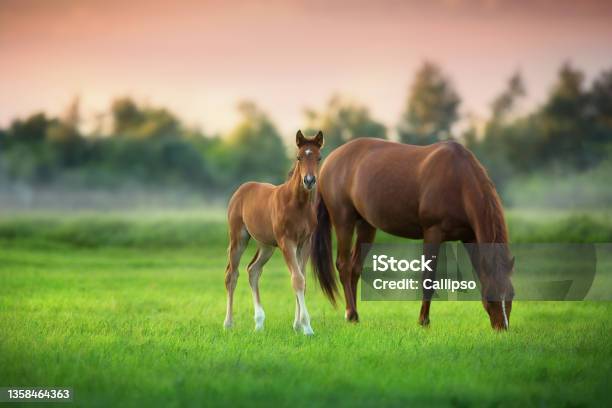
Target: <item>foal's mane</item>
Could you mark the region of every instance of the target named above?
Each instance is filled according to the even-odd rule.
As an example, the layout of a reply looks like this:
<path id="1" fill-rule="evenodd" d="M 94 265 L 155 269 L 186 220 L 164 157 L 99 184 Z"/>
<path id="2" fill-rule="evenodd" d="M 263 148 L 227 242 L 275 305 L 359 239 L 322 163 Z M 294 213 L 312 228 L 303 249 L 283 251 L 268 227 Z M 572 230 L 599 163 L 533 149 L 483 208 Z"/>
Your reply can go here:
<path id="1" fill-rule="evenodd" d="M 287 177 L 287 181 L 291 179 L 294 173 L 297 166 L 297 162 L 294 162 L 291 168 L 288 173 Z"/>

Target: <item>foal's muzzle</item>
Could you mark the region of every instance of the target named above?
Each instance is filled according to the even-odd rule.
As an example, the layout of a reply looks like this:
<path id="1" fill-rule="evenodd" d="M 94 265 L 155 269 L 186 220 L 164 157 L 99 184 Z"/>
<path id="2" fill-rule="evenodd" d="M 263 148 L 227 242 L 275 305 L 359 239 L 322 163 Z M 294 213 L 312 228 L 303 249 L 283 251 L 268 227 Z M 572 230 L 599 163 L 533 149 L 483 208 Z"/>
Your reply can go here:
<path id="1" fill-rule="evenodd" d="M 309 190 L 313 188 L 316 183 L 316 178 L 314 175 L 310 175 L 310 174 L 304 177 L 303 181 L 305 188 Z"/>

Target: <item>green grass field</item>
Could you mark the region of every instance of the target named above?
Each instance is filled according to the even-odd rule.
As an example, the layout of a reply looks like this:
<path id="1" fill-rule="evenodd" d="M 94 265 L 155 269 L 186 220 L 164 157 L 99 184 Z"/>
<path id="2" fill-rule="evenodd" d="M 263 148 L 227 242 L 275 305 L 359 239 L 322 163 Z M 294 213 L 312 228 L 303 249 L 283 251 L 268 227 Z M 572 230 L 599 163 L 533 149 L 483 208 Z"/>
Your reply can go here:
<path id="1" fill-rule="evenodd" d="M 312 284 L 306 298 L 316 336 L 309 338 L 293 332 L 294 298 L 286 268 L 278 252 L 266 266 L 260 285 L 267 318 L 264 333 L 253 333 L 252 305 L 246 272 L 243 267 L 236 292 L 235 329 L 226 333 L 222 327 L 225 309 L 224 271 L 226 242 L 224 221 L 218 212 L 165 214 L 6 214 L 0 217 L 0 386 L 73 387 L 77 406 L 193 406 L 216 405 L 241 406 L 398 406 L 421 405 L 448 406 L 609 406 L 612 383 L 612 303 L 602 302 L 515 302 L 509 333 L 494 333 L 479 302 L 441 302 L 432 304 L 432 326 L 425 330 L 415 324 L 420 306 L 417 302 L 360 302 L 361 324 L 345 324 L 341 307 L 335 310 Z M 612 220 L 603 212 L 588 216 L 572 216 L 565 214 L 509 213 L 509 222 L 513 242 L 612 242 Z M 241 263 L 245 266 L 255 250 L 251 244 Z"/>

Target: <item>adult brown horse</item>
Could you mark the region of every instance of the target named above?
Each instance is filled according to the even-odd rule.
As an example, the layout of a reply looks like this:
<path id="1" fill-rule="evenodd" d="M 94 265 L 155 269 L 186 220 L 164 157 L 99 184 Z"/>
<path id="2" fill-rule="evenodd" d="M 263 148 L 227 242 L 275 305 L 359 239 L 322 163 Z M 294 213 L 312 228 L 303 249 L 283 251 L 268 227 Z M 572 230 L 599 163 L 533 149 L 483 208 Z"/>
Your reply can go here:
<path id="1" fill-rule="evenodd" d="M 362 269 L 362 245 L 373 243 L 377 228 L 396 236 L 423 240 L 425 254 L 428 259 L 434 258 L 432 272 L 424 272 L 423 278 L 435 278 L 435 256 L 441 242 L 448 241 L 483 244 L 492 243 L 501 244 L 503 251 L 495 251 L 495 259 L 486 258 L 478 245 L 465 245 L 481 283 L 483 304 L 494 329 L 507 329 L 514 293 L 509 276 L 513 267 L 513 260 L 507 247 L 508 239 L 505 221 L 499 197 L 485 170 L 472 153 L 460 144 L 452 141 L 438 143 L 427 146 L 414 146 L 376 139 L 364 138 L 349 142 L 333 151 L 322 166 L 319 179 L 318 225 L 313 238 L 312 256 L 315 275 L 319 277 L 324 291 L 333 302 L 336 291 L 331 252 L 331 221 L 337 234 L 337 257 L 336 264 L 344 290 L 347 321 L 358 321 L 356 302 L 357 283 Z M 430 324 L 429 313 L 433 289 L 424 290 L 419 322 L 423 326 Z M 351 246 L 355 229 L 356 239 L 351 252 Z"/>
<path id="2" fill-rule="evenodd" d="M 255 310 L 254 317 L 256 330 L 263 330 L 265 315 L 260 300 L 258 283 L 263 267 L 272 255 L 276 247 L 280 247 L 291 274 L 292 285 L 296 298 L 295 318 L 293 327 L 297 331 L 301 329 L 306 336 L 313 334 L 304 298 L 305 284 L 305 265 L 310 254 L 311 238 L 316 225 L 316 204 L 314 187 L 317 181 L 318 169 L 321 156 L 320 151 L 324 142 L 321 131 L 312 139 L 305 138 L 299 130 L 295 138 L 298 150 L 296 162 L 287 181 L 279 186 L 263 183 L 250 182 L 242 185 L 233 195 L 228 205 L 228 217 L 230 242 L 228 252 L 228 263 L 225 276 L 225 284 L 227 292 L 227 308 L 224 326 L 229 329 L 233 324 L 233 296 L 237 281 L 240 259 L 251 236 L 257 241 L 258 248 L 256 254 L 247 267 Z"/>

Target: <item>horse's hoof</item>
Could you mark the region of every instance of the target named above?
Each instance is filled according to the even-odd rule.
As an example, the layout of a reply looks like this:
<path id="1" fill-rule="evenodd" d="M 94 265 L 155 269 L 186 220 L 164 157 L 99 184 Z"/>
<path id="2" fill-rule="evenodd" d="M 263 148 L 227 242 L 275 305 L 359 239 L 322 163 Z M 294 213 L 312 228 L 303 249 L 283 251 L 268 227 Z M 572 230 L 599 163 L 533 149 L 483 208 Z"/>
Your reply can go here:
<path id="1" fill-rule="evenodd" d="M 355 311 L 349 311 L 345 312 L 345 318 L 347 322 L 354 323 L 358 323 L 359 321 L 359 317 L 357 312 Z"/>
<path id="2" fill-rule="evenodd" d="M 306 325 L 303 329 L 303 334 L 306 336 L 313 336 L 314 334 L 314 332 L 311 327 L 307 326 Z"/>
<path id="3" fill-rule="evenodd" d="M 256 331 L 254 332 L 262 332 L 264 329 L 264 325 L 262 324 L 260 325 L 256 325 L 254 330 Z"/>
<path id="4" fill-rule="evenodd" d="M 233 325 L 233 322 L 229 321 L 225 321 L 223 327 L 224 325 L 224 329 L 227 330 L 232 329 Z"/>
<path id="5" fill-rule="evenodd" d="M 420 326 L 425 327 L 429 327 L 430 323 L 430 319 L 428 317 L 426 318 L 420 318 L 418 323 L 419 323 Z"/>
<path id="6" fill-rule="evenodd" d="M 294 331 L 298 332 L 301 331 L 302 327 L 300 323 L 299 322 L 295 322 L 294 321 L 293 326 Z"/>

